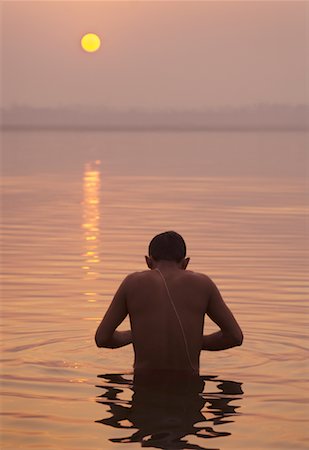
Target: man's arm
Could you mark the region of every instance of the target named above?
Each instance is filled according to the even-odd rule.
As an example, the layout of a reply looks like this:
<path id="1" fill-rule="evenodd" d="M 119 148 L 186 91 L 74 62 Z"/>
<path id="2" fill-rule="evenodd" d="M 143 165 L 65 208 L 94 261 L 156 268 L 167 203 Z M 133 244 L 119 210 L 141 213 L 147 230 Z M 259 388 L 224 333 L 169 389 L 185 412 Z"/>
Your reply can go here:
<path id="1" fill-rule="evenodd" d="M 204 335 L 203 338 L 202 350 L 217 351 L 226 349 L 241 345 L 243 341 L 243 333 L 232 313 L 225 303 L 217 287 L 213 281 L 209 279 L 211 286 L 210 285 L 211 292 L 207 311 L 206 312 L 209 317 L 220 327 L 220 331 L 208 335 Z"/>
<path id="2" fill-rule="evenodd" d="M 121 347 L 132 343 L 132 335 L 131 330 L 125 331 L 115 331 L 118 326 L 123 322 L 128 313 L 126 302 L 126 298 L 128 279 L 129 275 L 123 281 L 119 287 L 95 334 L 95 342 L 98 347 L 113 348 Z"/>

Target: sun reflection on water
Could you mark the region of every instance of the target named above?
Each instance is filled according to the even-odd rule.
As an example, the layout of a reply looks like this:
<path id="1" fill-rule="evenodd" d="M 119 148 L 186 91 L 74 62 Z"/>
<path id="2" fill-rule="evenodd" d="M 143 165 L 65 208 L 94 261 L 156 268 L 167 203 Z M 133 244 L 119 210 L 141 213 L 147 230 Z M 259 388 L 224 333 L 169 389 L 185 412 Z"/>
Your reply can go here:
<path id="1" fill-rule="evenodd" d="M 84 169 L 83 184 L 84 197 L 83 200 L 83 220 L 82 227 L 84 231 L 84 245 L 85 251 L 83 255 L 84 261 L 82 268 L 83 269 L 86 280 L 96 280 L 99 274 L 98 269 L 98 265 L 100 262 L 99 250 L 100 232 L 99 224 L 100 224 L 100 169 L 99 171 L 100 161 L 96 159 L 96 161 L 87 162 Z M 88 302 L 96 302 L 97 292 L 85 292 Z"/>

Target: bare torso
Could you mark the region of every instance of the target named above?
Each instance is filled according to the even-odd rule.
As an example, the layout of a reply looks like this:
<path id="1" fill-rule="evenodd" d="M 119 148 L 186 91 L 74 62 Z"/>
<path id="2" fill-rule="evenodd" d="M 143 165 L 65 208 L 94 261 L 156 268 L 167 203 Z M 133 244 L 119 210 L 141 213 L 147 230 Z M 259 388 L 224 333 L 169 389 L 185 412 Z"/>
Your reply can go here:
<path id="1" fill-rule="evenodd" d="M 215 283 L 206 275 L 186 270 L 189 259 L 181 260 L 180 264 L 169 261 L 160 261 L 156 264 L 146 256 L 147 265 L 151 270 L 132 273 L 125 278 L 120 285 L 95 334 L 95 340 L 98 347 L 117 348 L 133 343 L 135 353 L 134 372 L 152 373 L 156 371 L 175 371 L 184 373 L 199 374 L 199 359 L 201 350 L 218 351 L 242 345 L 243 339 L 243 333 L 233 314 L 225 303 Z M 204 318 L 205 314 L 219 327 L 219 331 L 203 336 Z M 117 328 L 129 314 L 132 330 L 117 331 Z"/>
<path id="2" fill-rule="evenodd" d="M 198 372 L 200 352 L 202 348 L 204 317 L 207 310 L 209 295 L 208 277 L 202 274 L 196 273 L 189 270 L 174 269 L 162 271 L 183 328 L 183 331 L 168 295 L 163 279 L 157 270 L 148 270 L 131 274 L 126 293 L 126 299 L 131 325 L 135 357 L 134 370 L 154 369 L 191 370 L 191 364 Z M 187 353 L 185 340 L 186 338 L 189 357 Z"/>

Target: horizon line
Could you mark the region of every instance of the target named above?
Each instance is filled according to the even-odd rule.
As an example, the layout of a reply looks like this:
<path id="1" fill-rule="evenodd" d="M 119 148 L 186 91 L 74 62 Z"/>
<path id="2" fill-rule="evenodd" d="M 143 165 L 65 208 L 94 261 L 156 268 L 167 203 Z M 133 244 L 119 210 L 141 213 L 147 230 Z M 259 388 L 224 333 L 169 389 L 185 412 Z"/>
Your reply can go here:
<path id="1" fill-rule="evenodd" d="M 163 132 L 165 131 L 186 132 L 193 131 L 191 132 L 206 131 L 210 132 L 223 131 L 229 132 L 236 131 L 234 132 L 241 131 L 279 131 L 286 132 L 309 131 L 309 127 L 300 125 L 298 126 L 293 125 L 281 126 L 270 125 L 268 126 L 232 126 L 234 125 L 226 126 L 187 126 L 185 125 L 181 126 L 161 125 L 133 126 L 96 126 L 74 125 L 67 125 L 63 126 L 59 125 L 0 125 L 0 131 L 66 131 L 94 131 L 115 132 L 144 131 L 148 132 L 157 131 Z"/>

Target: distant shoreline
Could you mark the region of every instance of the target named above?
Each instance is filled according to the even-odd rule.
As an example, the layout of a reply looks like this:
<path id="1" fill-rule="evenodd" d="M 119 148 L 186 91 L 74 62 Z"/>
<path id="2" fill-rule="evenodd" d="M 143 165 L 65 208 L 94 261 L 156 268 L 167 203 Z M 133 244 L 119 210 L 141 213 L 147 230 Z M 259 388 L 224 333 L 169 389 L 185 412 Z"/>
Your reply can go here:
<path id="1" fill-rule="evenodd" d="M 298 127 L 294 126 L 253 126 L 249 127 L 233 126 L 213 126 L 209 127 L 201 126 L 171 126 L 157 125 L 144 127 L 134 126 L 108 126 L 104 127 L 94 126 L 63 125 L 65 126 L 53 125 L 46 125 L 42 126 L 32 125 L 5 125 L 0 127 L 0 131 L 70 131 L 85 132 L 89 131 L 108 132 L 272 132 L 276 131 L 285 132 L 308 132 L 309 128 L 301 126 Z"/>
<path id="2" fill-rule="evenodd" d="M 27 131 L 35 130 L 60 131 L 134 132 L 229 132 L 306 131 L 309 126 L 309 105 L 272 105 L 262 104 L 249 107 L 195 110 L 144 110 L 136 108 L 129 110 L 117 110 L 104 107 L 93 107 L 82 105 L 53 108 L 49 107 L 42 108 L 23 105 L 18 105 L 8 108 L 0 108 L 0 130 Z"/>

